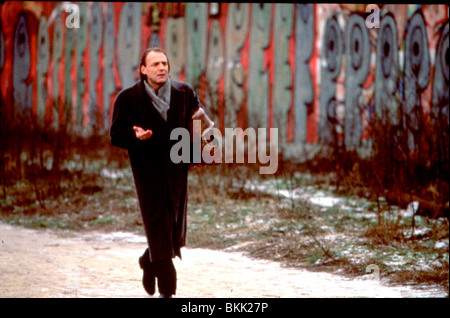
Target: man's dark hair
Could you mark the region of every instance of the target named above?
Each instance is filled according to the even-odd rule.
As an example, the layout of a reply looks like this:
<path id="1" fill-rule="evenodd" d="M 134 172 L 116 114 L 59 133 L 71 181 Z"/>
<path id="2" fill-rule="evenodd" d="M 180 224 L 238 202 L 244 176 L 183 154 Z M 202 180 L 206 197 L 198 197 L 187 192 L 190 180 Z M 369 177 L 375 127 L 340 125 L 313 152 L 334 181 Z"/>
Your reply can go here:
<path id="1" fill-rule="evenodd" d="M 146 80 L 146 75 L 142 74 L 141 70 L 141 66 L 146 66 L 146 58 L 148 54 L 149 53 L 153 51 L 160 52 L 164 54 L 166 56 L 168 65 L 168 70 L 170 73 L 170 63 L 167 55 L 165 51 L 162 49 L 158 47 L 150 47 L 145 50 L 142 55 L 140 64 L 139 68 L 140 78 L 143 82 L 144 81 Z"/>

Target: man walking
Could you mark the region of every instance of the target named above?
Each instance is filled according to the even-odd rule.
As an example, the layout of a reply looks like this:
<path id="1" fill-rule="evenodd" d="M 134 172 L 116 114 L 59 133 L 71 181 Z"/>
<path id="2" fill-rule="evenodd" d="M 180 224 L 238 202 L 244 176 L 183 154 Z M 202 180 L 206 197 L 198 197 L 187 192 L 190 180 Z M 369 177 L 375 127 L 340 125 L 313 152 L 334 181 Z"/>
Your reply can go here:
<path id="1" fill-rule="evenodd" d="M 148 248 L 138 261 L 143 271 L 143 284 L 146 291 L 152 296 L 155 291 L 155 283 L 157 278 L 160 297 L 172 297 L 176 292 L 176 271 L 171 259 L 177 256 L 181 258 L 180 248 L 185 245 L 186 230 L 187 180 L 189 164 L 182 163 L 174 164 L 170 158 L 170 149 L 176 141 L 169 139 L 172 129 L 180 127 L 188 129 L 192 126 L 192 115 L 199 107 L 203 108 L 191 86 L 187 83 L 171 80 L 169 76 L 170 66 L 166 53 L 159 48 L 149 48 L 142 55 L 140 66 L 140 80 L 131 87 L 123 90 L 116 96 L 110 133 L 112 144 L 128 150 L 131 165 L 148 244 Z"/>

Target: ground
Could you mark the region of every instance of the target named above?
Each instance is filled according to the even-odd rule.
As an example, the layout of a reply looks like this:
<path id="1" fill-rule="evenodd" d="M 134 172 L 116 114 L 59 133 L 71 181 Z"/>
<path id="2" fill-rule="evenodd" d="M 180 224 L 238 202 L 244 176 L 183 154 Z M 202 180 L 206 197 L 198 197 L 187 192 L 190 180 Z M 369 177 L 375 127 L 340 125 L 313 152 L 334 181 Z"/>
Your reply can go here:
<path id="1" fill-rule="evenodd" d="M 189 191 L 187 247 L 182 250 L 183 260 L 176 261 L 179 277 L 178 297 L 448 297 L 449 227 L 447 218 L 431 218 L 414 215 L 415 201 L 406 209 L 394 206 L 368 188 L 354 186 L 355 177 L 351 176 L 352 187 L 335 186 L 336 176 L 295 171 L 273 176 L 263 177 L 244 167 L 217 166 L 192 169 L 189 178 Z M 0 266 L 0 297 L 147 297 L 141 285 L 141 271 L 136 261 L 145 249 L 142 222 L 130 167 L 101 160 L 75 160 L 66 162 L 61 171 L 46 171 L 37 178 L 11 180 L 2 191 L 0 221 Z"/>
<path id="2" fill-rule="evenodd" d="M 146 247 L 145 237 L 129 233 L 117 232 L 108 234 L 97 232 L 82 233 L 65 230 L 32 230 L 0 223 L 0 280 L 2 284 L 0 291 L 0 297 L 46 298 L 83 297 L 111 297 L 115 298 L 130 297 L 149 297 L 142 287 L 141 281 L 142 273 L 136 261 Z M 286 268 L 275 262 L 251 259 L 239 253 L 195 248 L 184 248 L 182 252 L 183 260 L 176 259 L 175 263 L 178 273 L 178 290 L 177 297 L 201 298 L 206 297 L 235 298 L 320 297 L 441 297 L 446 295 L 438 290 L 417 290 L 407 286 L 387 287 L 372 274 L 362 278 L 350 279 L 342 276 L 299 269 Z"/>

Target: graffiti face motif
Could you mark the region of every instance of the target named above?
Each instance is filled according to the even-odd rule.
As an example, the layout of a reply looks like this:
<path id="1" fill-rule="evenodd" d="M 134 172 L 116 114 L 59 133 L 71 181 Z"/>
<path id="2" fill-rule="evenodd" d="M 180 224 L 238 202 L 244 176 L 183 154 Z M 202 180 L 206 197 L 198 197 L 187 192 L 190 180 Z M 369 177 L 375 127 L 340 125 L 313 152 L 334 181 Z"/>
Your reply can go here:
<path id="1" fill-rule="evenodd" d="M 327 20 L 324 37 L 323 50 L 324 62 L 330 74 L 334 78 L 336 78 L 340 71 L 341 60 L 342 44 L 342 37 L 340 28 L 336 18 L 332 17 Z"/>
<path id="2" fill-rule="evenodd" d="M 103 131 L 109 130 L 110 124 L 110 112 L 111 96 L 114 92 L 115 88 L 115 84 L 113 80 L 113 68 L 114 54 L 104 54 L 103 83 Z M 114 36 L 114 7 L 112 3 L 108 3 L 106 10 L 106 18 L 104 26 L 103 45 L 103 52 L 114 52 L 115 39 Z"/>
<path id="3" fill-rule="evenodd" d="M 31 63 L 31 58 L 29 42 L 29 37 L 25 18 L 22 14 L 16 27 L 14 43 L 13 81 L 14 97 L 14 116 L 17 117 L 30 116 L 32 105 L 32 85 L 27 85 L 25 82 L 30 73 Z"/>
<path id="4" fill-rule="evenodd" d="M 264 53 L 270 42 L 270 24 L 265 22 L 270 20 L 271 12 L 271 4 L 258 4 L 254 3 L 252 7 L 252 16 L 253 16 L 250 33 L 250 56 L 253 56 L 249 62 L 249 86 L 247 106 L 247 120 L 250 127 L 266 127 L 268 122 L 269 94 L 269 74 L 267 69 L 264 64 Z"/>
<path id="5" fill-rule="evenodd" d="M 139 3 L 130 3 L 128 2 L 123 5 L 121 12 L 119 23 L 118 45 L 117 49 L 118 63 L 118 67 L 123 88 L 131 86 L 134 82 L 136 78 L 135 75 L 135 70 L 138 65 L 138 60 L 141 53 L 141 41 L 140 37 L 141 33 L 142 5 Z"/>
<path id="6" fill-rule="evenodd" d="M 79 3 L 80 17 L 80 26 L 77 30 L 76 35 L 76 46 L 75 50 L 76 58 L 76 94 L 75 113 L 76 127 L 73 127 L 80 133 L 81 133 L 83 117 L 83 99 L 86 89 L 85 81 L 86 75 L 86 69 L 84 63 L 84 55 L 86 50 L 87 44 L 88 29 L 87 12 L 87 3 Z"/>
<path id="7" fill-rule="evenodd" d="M 45 122 L 47 94 L 47 86 L 45 80 L 48 70 L 50 58 L 49 38 L 48 34 L 47 21 L 46 17 L 42 17 L 39 24 L 38 35 L 38 44 L 37 57 L 38 61 L 37 68 L 37 111 L 38 123 L 41 127 L 45 127 Z"/>
<path id="8" fill-rule="evenodd" d="M 297 16 L 295 30 L 296 44 L 295 83 L 294 92 L 295 126 L 295 135 L 294 142 L 302 147 L 306 145 L 307 125 L 307 118 L 308 114 L 312 109 L 312 105 L 314 97 L 314 89 L 309 63 L 313 51 L 314 43 L 314 25 L 313 4 L 296 4 L 296 10 Z"/>
<path id="9" fill-rule="evenodd" d="M 208 53 L 209 51 L 206 76 L 208 81 L 206 98 L 209 105 L 208 112 L 212 121 L 218 123 L 220 122 L 219 117 L 219 82 L 223 75 L 224 59 L 224 47 L 222 33 L 222 29 L 218 21 L 214 20 L 212 23 L 209 38 Z"/>
<path id="10" fill-rule="evenodd" d="M 449 24 L 447 23 L 442 29 L 442 33 L 439 42 L 435 60 L 436 62 L 433 83 L 433 91 L 431 115 L 432 129 L 432 146 L 435 151 L 435 160 L 439 162 L 448 162 L 449 154 Z"/>
<path id="11" fill-rule="evenodd" d="M 405 128 L 408 132 L 408 145 L 411 152 L 416 151 L 418 146 L 423 123 L 421 117 L 421 93 L 429 83 L 430 75 L 430 62 L 428 50 L 428 38 L 424 18 L 418 10 L 411 18 L 407 32 L 405 42 L 404 83 L 405 90 L 404 94 L 405 98 L 404 108 L 405 120 Z"/>
<path id="12" fill-rule="evenodd" d="M 370 44 L 368 30 L 365 25 L 365 20 L 360 15 L 352 14 L 349 19 L 347 26 L 345 38 L 345 47 L 349 48 L 346 53 L 345 86 L 346 95 L 345 98 L 345 118 L 344 122 L 345 146 L 348 151 L 355 151 L 359 147 L 362 134 L 362 128 L 361 115 L 364 105 L 362 105 L 361 87 L 369 74 L 370 60 L 370 53 L 371 49 Z"/>
<path id="13" fill-rule="evenodd" d="M 274 44 L 277 49 L 274 51 L 274 61 L 275 67 L 274 71 L 273 100 L 273 117 L 274 127 L 279 128 L 280 142 L 281 147 L 284 148 L 287 142 L 287 134 L 288 112 L 291 106 L 292 97 L 291 96 L 292 84 L 291 67 L 289 60 L 290 37 L 292 36 L 293 28 L 293 20 L 294 4 L 277 3 L 275 9 L 275 22 L 274 33 L 278 35 L 275 38 Z"/>
<path id="14" fill-rule="evenodd" d="M 52 124 L 53 129 L 57 130 L 59 126 L 60 122 L 60 107 L 61 103 L 60 98 L 60 86 L 59 75 L 63 50 L 63 36 L 62 32 L 61 15 L 58 11 L 57 16 L 58 17 L 55 21 L 53 32 L 52 58 L 53 68 L 52 81 L 53 79 L 53 104 L 52 115 L 53 119 Z"/>
<path id="15" fill-rule="evenodd" d="M 321 63 L 320 106 L 320 115 L 318 128 L 319 142 L 322 145 L 330 146 L 335 144 L 337 139 L 335 128 L 337 122 L 336 107 L 337 109 L 336 96 L 336 80 L 339 75 L 341 68 L 341 63 L 343 47 L 343 41 L 341 31 L 336 16 L 332 16 L 327 19 L 323 39 L 323 63 Z"/>
<path id="16" fill-rule="evenodd" d="M 171 78 L 177 80 L 184 67 L 185 63 L 186 57 L 184 53 L 185 43 L 185 18 L 180 17 L 176 19 L 174 18 L 168 18 L 166 23 L 165 44 L 165 50 L 171 63 Z"/>
<path id="17" fill-rule="evenodd" d="M 392 15 L 387 15 L 383 17 L 379 32 L 380 37 L 377 43 L 376 68 L 375 81 L 375 103 L 377 119 L 384 125 L 389 124 L 392 126 L 397 126 L 400 120 L 399 109 L 398 83 L 399 79 L 398 60 L 397 29 L 395 21 Z"/>
<path id="18" fill-rule="evenodd" d="M 243 85 L 245 81 L 245 74 L 242 63 L 240 53 L 248 33 L 249 17 L 249 4 L 230 3 L 228 10 L 226 36 L 226 63 L 224 80 L 225 84 L 225 127 L 237 127 L 237 113 L 243 105 L 244 99 L 244 92 Z"/>
<path id="19" fill-rule="evenodd" d="M 206 43 L 207 19 L 208 15 L 206 3 L 188 3 L 186 6 L 186 22 L 187 34 L 186 67 L 186 81 L 190 83 L 195 90 L 198 90 L 201 75 L 204 71 L 206 58 Z"/>

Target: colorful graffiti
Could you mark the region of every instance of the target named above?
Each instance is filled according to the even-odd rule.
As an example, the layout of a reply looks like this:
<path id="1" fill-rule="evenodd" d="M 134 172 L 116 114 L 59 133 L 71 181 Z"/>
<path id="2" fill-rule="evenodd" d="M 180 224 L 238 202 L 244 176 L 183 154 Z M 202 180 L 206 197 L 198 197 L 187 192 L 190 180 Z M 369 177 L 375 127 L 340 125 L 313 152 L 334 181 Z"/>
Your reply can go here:
<path id="1" fill-rule="evenodd" d="M 343 50 L 343 39 L 336 15 L 332 15 L 326 20 L 323 42 L 322 56 L 323 60 L 321 64 L 320 104 L 319 139 L 319 144 L 332 145 L 337 142 L 337 136 L 340 132 L 336 131 L 338 126 L 339 119 L 337 110 L 338 102 L 336 97 L 337 91 L 336 82 L 340 73 Z"/>
<path id="2" fill-rule="evenodd" d="M 366 22 L 371 11 L 366 12 L 367 6 L 360 4 L 210 3 L 168 3 L 74 2 L 79 11 L 72 13 L 67 2 L 6 2 L 1 5 L 0 56 L 2 112 L 10 122 L 36 121 L 39 126 L 56 130 L 64 128 L 85 137 L 108 133 L 113 101 L 119 91 L 133 84 L 139 77 L 138 65 L 141 52 L 150 45 L 162 45 L 170 58 L 172 78 L 188 81 L 198 93 L 218 128 L 233 127 L 275 127 L 279 129 L 280 150 L 296 147 L 303 149 L 309 146 L 333 147 L 341 142 L 347 151 L 355 151 L 366 145 L 365 140 L 370 139 L 370 126 L 374 119 L 407 132 L 410 152 L 421 151 L 424 141 L 428 148 L 448 156 L 449 107 L 448 102 L 448 5 L 379 5 L 379 21 Z M 79 13 L 79 25 L 73 22 Z"/>

